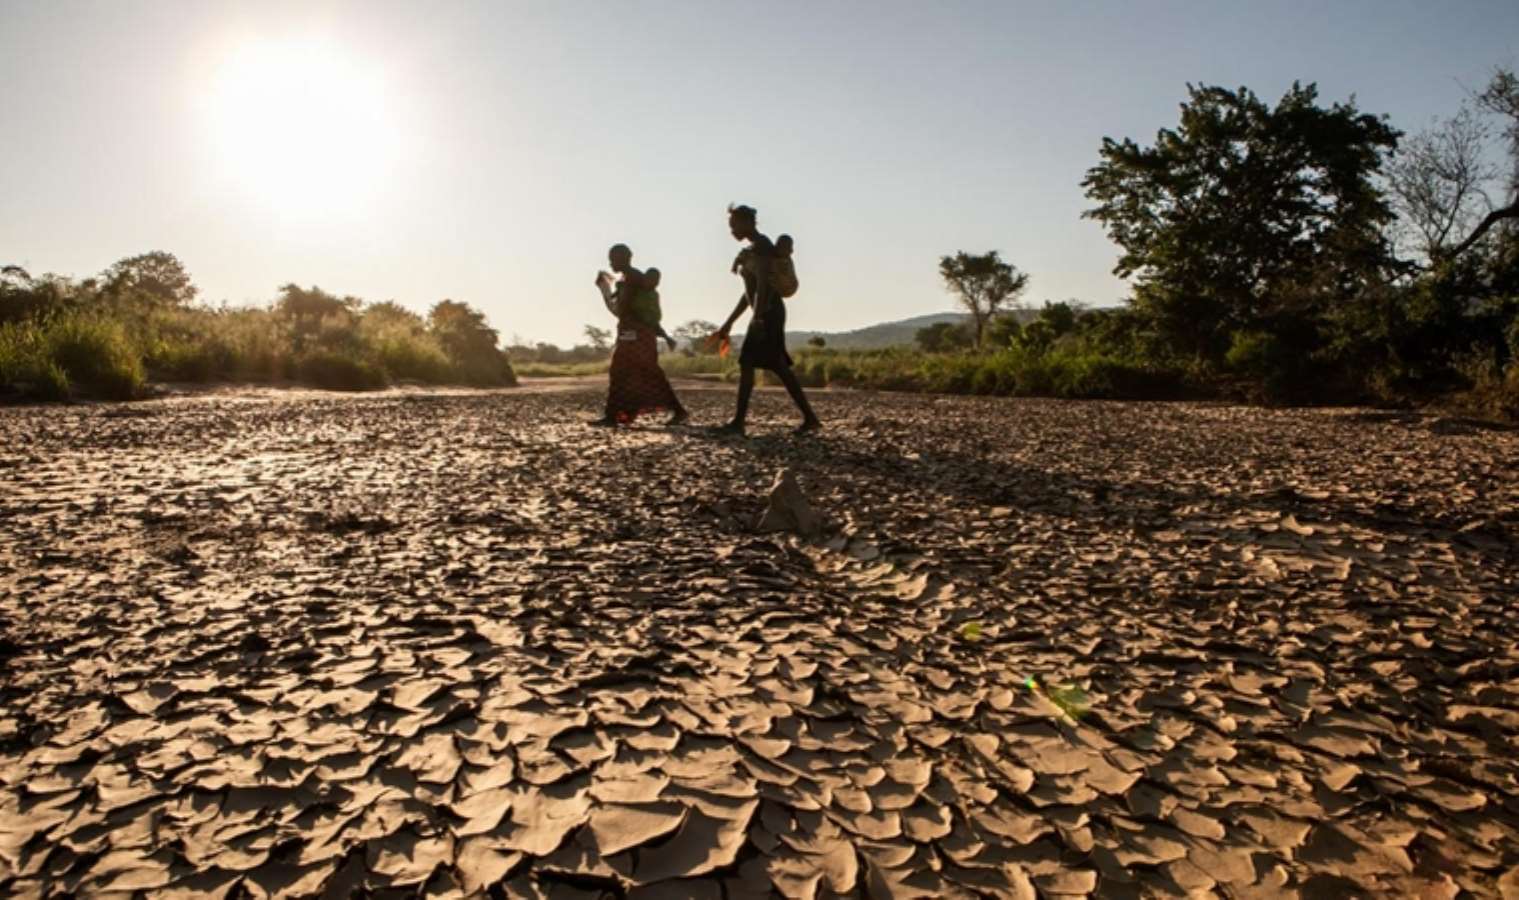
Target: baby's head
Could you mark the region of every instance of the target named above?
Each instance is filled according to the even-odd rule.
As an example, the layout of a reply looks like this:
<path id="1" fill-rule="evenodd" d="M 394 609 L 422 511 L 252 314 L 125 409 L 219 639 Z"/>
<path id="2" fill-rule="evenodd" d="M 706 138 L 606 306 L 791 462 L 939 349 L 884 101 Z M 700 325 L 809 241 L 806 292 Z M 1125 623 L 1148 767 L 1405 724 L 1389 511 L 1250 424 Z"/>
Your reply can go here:
<path id="1" fill-rule="evenodd" d="M 792 237 L 788 234 L 782 234 L 777 239 L 775 243 L 775 248 L 778 255 L 788 257 L 792 255 L 794 246 Z"/>
<path id="2" fill-rule="evenodd" d="M 661 276 L 660 269 L 651 266 L 644 271 L 646 285 L 652 289 L 656 288 L 660 285 Z"/>

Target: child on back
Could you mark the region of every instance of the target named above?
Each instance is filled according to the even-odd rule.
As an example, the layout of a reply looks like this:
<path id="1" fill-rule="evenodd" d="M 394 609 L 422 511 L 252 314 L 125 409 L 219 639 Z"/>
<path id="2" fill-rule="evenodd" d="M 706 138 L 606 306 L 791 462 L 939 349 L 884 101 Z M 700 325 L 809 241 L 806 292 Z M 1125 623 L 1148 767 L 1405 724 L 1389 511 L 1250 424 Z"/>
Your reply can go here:
<path id="1" fill-rule="evenodd" d="M 671 352 L 675 349 L 675 341 L 663 328 L 661 324 L 662 315 L 658 290 L 661 279 L 660 269 L 650 267 L 643 272 L 643 285 L 630 300 L 629 317 L 653 331 L 657 337 L 664 339 Z"/>
<path id="2" fill-rule="evenodd" d="M 788 234 L 782 234 L 775 240 L 769 275 L 770 283 L 783 298 L 789 298 L 798 291 L 799 285 L 793 260 L 794 244 L 793 238 Z M 735 274 L 748 271 L 755 254 L 754 248 L 746 247 L 737 254 L 730 269 Z"/>
<path id="3" fill-rule="evenodd" d="M 775 241 L 775 255 L 771 264 L 770 277 L 771 284 L 784 299 L 794 295 L 799 288 L 799 284 L 793 260 L 794 243 L 790 234 L 782 234 Z"/>

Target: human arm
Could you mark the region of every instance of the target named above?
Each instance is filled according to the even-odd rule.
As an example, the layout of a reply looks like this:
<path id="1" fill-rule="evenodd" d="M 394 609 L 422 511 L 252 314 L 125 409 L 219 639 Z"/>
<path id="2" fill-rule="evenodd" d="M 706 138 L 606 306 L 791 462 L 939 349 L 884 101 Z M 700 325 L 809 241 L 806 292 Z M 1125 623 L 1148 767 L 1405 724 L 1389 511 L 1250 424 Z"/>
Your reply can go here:
<path id="1" fill-rule="evenodd" d="M 726 337 L 730 334 L 732 327 L 737 320 L 750 305 L 750 299 L 746 290 L 745 294 L 741 295 L 733 311 L 718 330 L 717 334 L 721 336 Z"/>
<path id="2" fill-rule="evenodd" d="M 746 289 L 731 314 L 717 333 L 724 337 L 728 336 L 733 325 L 746 309 L 752 309 L 757 319 L 763 314 L 759 304 L 768 271 L 768 261 L 758 247 L 752 245 L 741 252 L 735 260 L 735 270 L 741 273 Z"/>
<path id="3" fill-rule="evenodd" d="M 595 283 L 603 298 L 604 303 L 609 311 L 614 315 L 618 315 L 615 300 L 615 295 L 611 286 L 612 276 L 604 271 L 598 271 Z"/>

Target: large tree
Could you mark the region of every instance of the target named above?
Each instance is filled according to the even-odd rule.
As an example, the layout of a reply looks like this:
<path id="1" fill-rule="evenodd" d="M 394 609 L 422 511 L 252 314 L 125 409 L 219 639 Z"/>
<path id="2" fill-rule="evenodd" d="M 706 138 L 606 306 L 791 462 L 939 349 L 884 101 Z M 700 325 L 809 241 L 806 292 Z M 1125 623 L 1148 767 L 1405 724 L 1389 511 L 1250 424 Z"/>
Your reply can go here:
<path id="1" fill-rule="evenodd" d="M 718 330 L 718 326 L 710 321 L 693 319 L 674 329 L 673 336 L 689 350 L 700 350 L 703 342 Z"/>
<path id="2" fill-rule="evenodd" d="M 483 314 L 466 303 L 445 299 L 435 304 L 429 312 L 428 320 L 431 330 L 437 335 L 451 355 L 461 357 L 497 350 L 498 333 L 488 325 Z"/>
<path id="3" fill-rule="evenodd" d="M 1114 273 L 1135 279 L 1134 305 L 1180 350 L 1217 359 L 1236 330 L 1269 327 L 1274 320 L 1312 318 L 1324 304 L 1355 293 L 1392 263 L 1384 233 L 1393 212 L 1375 183 L 1400 134 L 1382 118 L 1360 112 L 1352 102 L 1320 107 L 1315 86 L 1295 84 L 1272 108 L 1247 89 L 1189 85 L 1178 128 L 1160 130 L 1152 147 L 1104 138 L 1100 164 L 1089 170 L 1082 184 L 1097 206 L 1083 214 L 1102 223 L 1122 252 Z"/>
<path id="4" fill-rule="evenodd" d="M 1450 257 L 1457 256 L 1473 246 L 1495 225 L 1506 221 L 1511 228 L 1515 220 L 1519 220 L 1519 76 L 1510 70 L 1498 68 L 1489 84 L 1475 99 L 1481 108 L 1498 117 L 1508 155 L 1508 182 L 1504 201 L 1490 212 L 1463 241 L 1450 251 Z"/>
<path id="5" fill-rule="evenodd" d="M 280 287 L 275 309 L 278 314 L 291 319 L 315 322 L 328 317 L 345 317 L 358 311 L 363 301 L 351 296 L 340 298 L 317 287 L 303 288 L 294 283 L 288 283 Z"/>
<path id="6" fill-rule="evenodd" d="M 400 327 L 417 332 L 425 330 L 426 324 L 420 315 L 392 300 L 387 300 L 367 305 L 362 310 L 363 319 L 379 324 Z"/>
<path id="7" fill-rule="evenodd" d="M 987 323 L 1002 310 L 1012 304 L 1028 286 L 1029 276 L 1001 259 L 997 250 L 975 255 L 961 251 L 952 256 L 941 257 L 939 267 L 940 273 L 947 286 L 971 314 L 975 345 L 980 348 Z"/>
<path id="8" fill-rule="evenodd" d="M 583 332 L 590 346 L 598 352 L 605 352 L 611 348 L 613 334 L 611 330 L 588 324 L 584 327 Z"/>
<path id="9" fill-rule="evenodd" d="M 172 254 L 164 251 L 153 251 L 120 260 L 102 273 L 102 280 L 106 294 L 113 296 L 135 295 L 151 302 L 173 305 L 189 305 L 199 293 L 183 263 Z"/>
<path id="10" fill-rule="evenodd" d="M 1453 244 L 1466 237 L 1492 206 L 1486 187 L 1497 177 L 1497 169 L 1485 156 L 1490 131 L 1472 108 L 1465 106 L 1454 116 L 1405 141 L 1389 165 L 1389 180 L 1402 226 L 1401 232 L 1414 244 L 1413 249 L 1428 262 L 1447 255 Z"/>
<path id="11" fill-rule="evenodd" d="M 464 379 L 471 383 L 486 385 L 515 384 L 515 377 L 505 353 L 498 349 L 498 333 L 488 325 L 483 314 L 466 303 L 445 299 L 435 304 L 428 313 L 429 331 L 436 336 Z"/>

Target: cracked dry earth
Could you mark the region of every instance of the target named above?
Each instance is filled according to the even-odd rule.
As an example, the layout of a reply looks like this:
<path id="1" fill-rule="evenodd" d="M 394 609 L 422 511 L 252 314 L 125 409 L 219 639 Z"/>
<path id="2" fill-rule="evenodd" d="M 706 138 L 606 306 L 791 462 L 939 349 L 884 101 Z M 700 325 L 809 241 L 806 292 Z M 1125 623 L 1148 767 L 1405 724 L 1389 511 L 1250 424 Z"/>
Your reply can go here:
<path id="1" fill-rule="evenodd" d="M 1069 403 L 822 392 L 816 399 L 830 427 L 817 438 L 792 438 L 785 397 L 766 393 L 746 443 L 653 426 L 606 432 L 579 423 L 600 411 L 598 387 L 447 395 L 193 397 L 125 406 L 0 409 L 0 892 L 8 895 L 664 897 L 1507 896 L 1519 891 L 1519 436 L 1428 416 L 1166 404 Z M 790 467 L 830 525 L 817 541 L 751 530 L 779 468 Z M 1091 711 L 1077 720 L 1023 684 L 1027 676 L 1084 687 Z M 689 389 L 697 420 L 722 421 L 731 392 Z"/>

